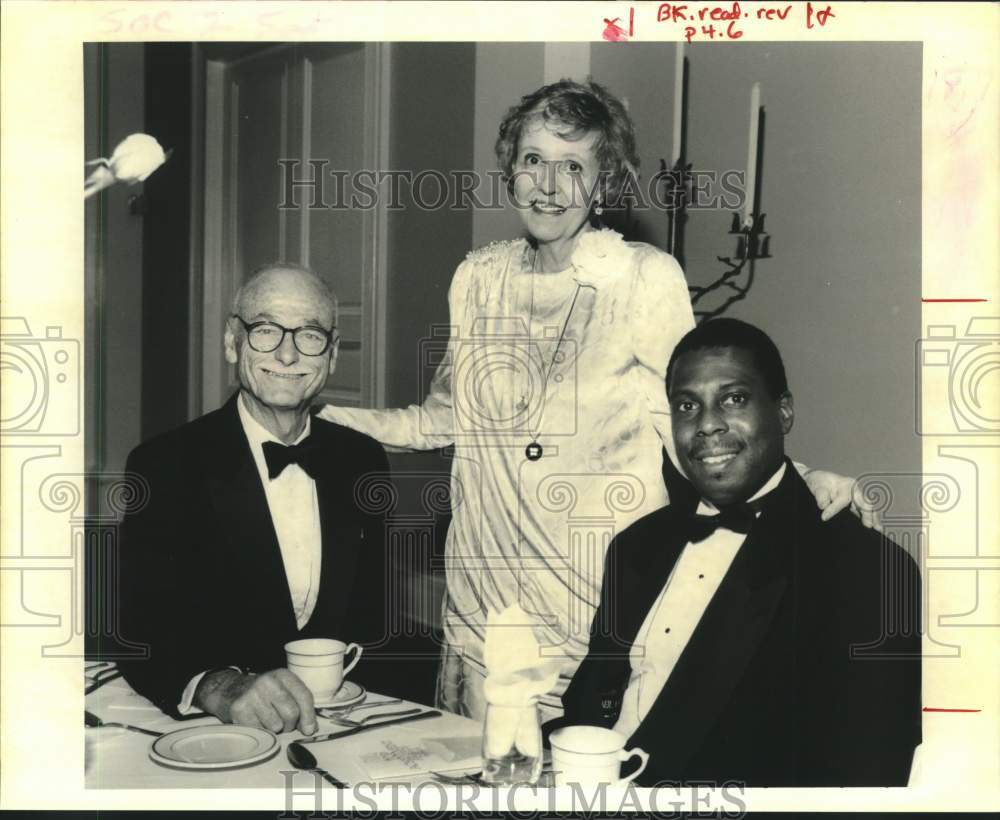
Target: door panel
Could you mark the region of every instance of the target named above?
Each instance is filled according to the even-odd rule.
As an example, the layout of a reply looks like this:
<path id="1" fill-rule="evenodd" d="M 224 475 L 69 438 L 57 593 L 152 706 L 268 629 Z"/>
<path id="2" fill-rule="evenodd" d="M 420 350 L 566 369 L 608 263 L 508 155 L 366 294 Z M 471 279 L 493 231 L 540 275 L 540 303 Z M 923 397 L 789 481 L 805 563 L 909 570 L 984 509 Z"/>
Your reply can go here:
<path id="1" fill-rule="evenodd" d="M 233 199 L 237 213 L 237 264 L 243 281 L 257 267 L 279 258 L 299 261 L 297 252 L 290 256 L 285 234 L 285 221 L 279 208 L 281 189 L 281 169 L 275 159 L 288 156 L 290 119 L 289 114 L 290 54 L 283 54 L 244 61 L 230 70 L 230 92 L 234 97 L 237 116 L 229 124 L 231 149 L 234 153 L 236 172 L 229 194 Z"/>
<path id="2" fill-rule="evenodd" d="M 222 328 L 236 290 L 258 266 L 280 259 L 311 266 L 330 283 L 339 297 L 341 345 L 337 368 L 317 401 L 369 406 L 384 405 L 380 360 L 384 361 L 384 211 L 380 202 L 366 210 L 351 207 L 350 186 L 337 197 L 332 171 L 349 177 L 363 169 L 380 168 L 379 160 L 387 155 L 388 117 L 385 107 L 388 47 L 378 44 L 265 45 L 249 52 L 245 46 L 218 46 L 209 57 L 206 124 L 205 325 L 203 329 L 204 410 L 216 407 L 237 387 L 234 371 L 222 359 Z M 290 189 L 292 180 L 309 180 L 316 171 L 312 161 L 326 162 L 312 209 L 313 192 L 302 184 Z"/>

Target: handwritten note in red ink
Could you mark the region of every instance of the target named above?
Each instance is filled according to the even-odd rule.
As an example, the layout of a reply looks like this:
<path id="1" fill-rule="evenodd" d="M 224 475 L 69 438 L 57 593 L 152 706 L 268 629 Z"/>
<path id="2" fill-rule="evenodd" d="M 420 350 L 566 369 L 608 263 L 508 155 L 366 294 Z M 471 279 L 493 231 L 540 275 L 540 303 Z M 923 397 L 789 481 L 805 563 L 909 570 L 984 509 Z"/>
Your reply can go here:
<path id="1" fill-rule="evenodd" d="M 750 27 L 763 31 L 778 26 L 793 26 L 800 29 L 809 30 L 825 28 L 836 16 L 832 4 L 822 2 L 759 4 L 745 9 L 738 1 L 726 4 L 698 3 L 661 3 L 656 10 L 656 23 L 676 26 L 687 42 L 739 40 Z M 602 18 L 604 27 L 602 38 L 610 42 L 624 42 L 635 36 L 638 27 L 634 8 L 630 8 L 627 22 L 620 17 Z"/>
<path id="2" fill-rule="evenodd" d="M 634 8 L 630 7 L 627 28 L 627 30 L 622 24 L 619 17 L 611 18 L 603 18 L 605 28 L 602 34 L 603 39 L 610 42 L 624 42 L 634 35 Z"/>
<path id="3" fill-rule="evenodd" d="M 831 19 L 836 17 L 831 5 L 820 3 L 786 3 L 769 6 L 755 6 L 752 11 L 744 9 L 739 2 L 723 5 L 699 4 L 677 4 L 663 3 L 658 8 L 656 22 L 683 25 L 683 36 L 688 43 L 698 40 L 736 40 L 741 38 L 748 27 L 770 28 L 776 25 L 795 25 L 809 30 L 815 27 L 825 27 Z"/>

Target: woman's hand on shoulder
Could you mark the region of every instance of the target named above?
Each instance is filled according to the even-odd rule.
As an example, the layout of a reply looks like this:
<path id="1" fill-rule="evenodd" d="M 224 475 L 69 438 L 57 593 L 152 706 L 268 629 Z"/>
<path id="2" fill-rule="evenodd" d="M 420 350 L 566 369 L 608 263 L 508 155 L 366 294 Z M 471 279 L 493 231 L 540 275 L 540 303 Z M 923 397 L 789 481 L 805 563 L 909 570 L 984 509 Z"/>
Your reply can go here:
<path id="1" fill-rule="evenodd" d="M 849 506 L 852 513 L 856 515 L 866 527 L 882 531 L 880 517 L 877 510 L 865 496 L 860 483 L 856 479 L 825 470 L 810 470 L 802 477 L 815 497 L 818 506 L 821 511 L 821 521 L 827 521 Z"/>

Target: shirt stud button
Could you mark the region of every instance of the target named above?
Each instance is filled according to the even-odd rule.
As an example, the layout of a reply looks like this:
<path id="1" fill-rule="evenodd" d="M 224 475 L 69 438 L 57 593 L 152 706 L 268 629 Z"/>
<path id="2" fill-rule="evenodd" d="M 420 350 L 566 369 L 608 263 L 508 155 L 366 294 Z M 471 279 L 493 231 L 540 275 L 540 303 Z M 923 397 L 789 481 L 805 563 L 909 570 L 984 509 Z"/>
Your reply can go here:
<path id="1" fill-rule="evenodd" d="M 704 574 L 699 574 L 699 579 L 704 579 Z"/>

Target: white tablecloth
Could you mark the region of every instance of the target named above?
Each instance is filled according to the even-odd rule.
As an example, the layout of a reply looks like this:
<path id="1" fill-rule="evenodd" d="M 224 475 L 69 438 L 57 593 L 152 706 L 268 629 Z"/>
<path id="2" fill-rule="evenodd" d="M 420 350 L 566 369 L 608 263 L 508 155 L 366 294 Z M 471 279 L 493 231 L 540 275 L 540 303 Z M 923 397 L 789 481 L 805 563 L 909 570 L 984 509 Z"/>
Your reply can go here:
<path id="1" fill-rule="evenodd" d="M 169 768 L 153 761 L 148 754 L 155 737 L 114 727 L 84 729 L 86 740 L 86 787 L 90 789 L 145 788 L 284 788 L 288 780 L 281 772 L 295 771 L 284 752 L 290 742 L 305 737 L 296 731 L 278 735 L 281 750 L 268 760 L 242 768 L 202 771 Z M 371 729 L 352 737 L 307 745 L 321 767 L 348 784 L 372 780 L 357 757 L 358 750 L 371 748 L 373 740 L 389 737 L 401 744 L 432 738 L 453 737 L 481 738 L 482 728 L 477 722 L 449 713 L 444 713 L 439 717 L 378 729 Z M 220 724 L 216 718 L 207 716 L 176 722 L 134 691 L 120 678 L 104 685 L 86 697 L 86 709 L 106 721 L 117 721 L 162 732 L 193 726 Z M 367 708 L 358 713 L 358 717 L 379 713 L 425 705 L 405 702 L 388 705 L 383 709 Z M 319 734 L 345 728 L 319 716 Z M 305 787 L 307 775 L 301 772 L 294 780 L 296 787 Z M 366 704 L 378 700 L 388 700 L 386 696 L 369 693 Z M 401 782 L 415 783 L 430 776 L 402 778 Z"/>

